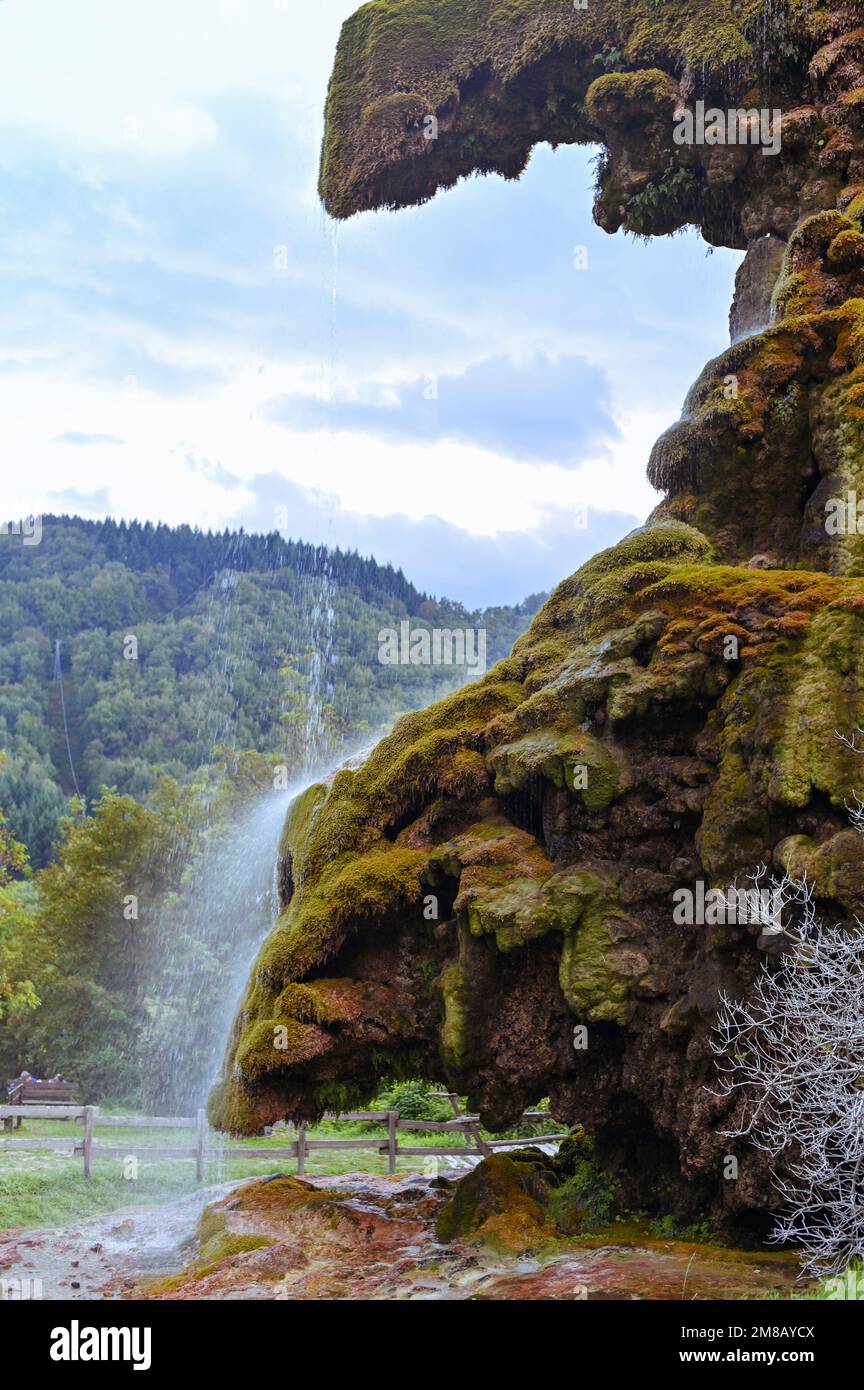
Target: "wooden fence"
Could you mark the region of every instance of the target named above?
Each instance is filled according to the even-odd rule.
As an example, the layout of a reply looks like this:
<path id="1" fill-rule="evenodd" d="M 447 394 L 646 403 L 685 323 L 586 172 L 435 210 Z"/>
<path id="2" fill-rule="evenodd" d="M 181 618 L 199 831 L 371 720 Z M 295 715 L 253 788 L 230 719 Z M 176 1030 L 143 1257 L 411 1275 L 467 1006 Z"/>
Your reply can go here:
<path id="1" fill-rule="evenodd" d="M 102 1115 L 96 1106 L 0 1106 L 0 1120 L 15 1117 L 78 1121 L 84 1126 L 81 1140 L 40 1138 L 0 1139 L 0 1151 L 64 1150 L 82 1158 L 85 1178 L 91 1178 L 93 1159 L 134 1157 L 195 1161 L 197 1182 L 205 1181 L 208 1157 L 243 1158 L 259 1153 L 269 1158 L 295 1160 L 298 1175 L 305 1173 L 306 1159 L 311 1152 L 365 1149 L 387 1155 L 389 1175 L 395 1173 L 398 1156 L 437 1157 L 484 1157 L 498 1149 L 523 1146 L 531 1140 L 521 1139 L 486 1140 L 481 1135 L 478 1116 L 461 1115 L 456 1096 L 449 1096 L 455 1117 L 443 1122 L 402 1119 L 398 1111 L 354 1112 L 324 1117 L 332 1123 L 364 1122 L 379 1125 L 386 1129 L 386 1140 L 373 1137 L 354 1137 L 343 1139 L 308 1139 L 308 1124 L 297 1125 L 296 1138 L 283 1146 L 208 1144 L 209 1129 L 203 1108 L 194 1117 L 134 1117 Z M 194 1131 L 194 1142 L 188 1145 L 120 1146 L 100 1143 L 94 1132 L 101 1128 L 180 1129 Z M 459 1146 L 407 1146 L 399 1143 L 399 1131 L 430 1132 L 463 1137 Z M 530 1111 L 523 1113 L 522 1121 L 538 1123 L 552 1119 L 548 1112 Z M 540 1135 L 540 1142 L 559 1142 L 568 1136 L 564 1134 Z"/>

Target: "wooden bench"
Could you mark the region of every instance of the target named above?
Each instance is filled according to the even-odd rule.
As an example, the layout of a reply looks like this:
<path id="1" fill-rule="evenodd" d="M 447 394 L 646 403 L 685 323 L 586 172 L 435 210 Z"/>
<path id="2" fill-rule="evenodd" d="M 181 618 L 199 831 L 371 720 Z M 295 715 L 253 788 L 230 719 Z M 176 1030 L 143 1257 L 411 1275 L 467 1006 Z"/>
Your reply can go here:
<path id="1" fill-rule="evenodd" d="M 65 1106 L 74 1105 L 78 1103 L 77 1086 L 73 1083 L 26 1082 L 19 1085 L 10 1092 L 7 1099 L 8 1105 L 23 1106 Z M 8 1133 L 13 1127 L 13 1117 L 6 1117 L 4 1121 L 4 1128 Z M 16 1127 L 20 1128 L 23 1118 L 18 1115 Z"/>

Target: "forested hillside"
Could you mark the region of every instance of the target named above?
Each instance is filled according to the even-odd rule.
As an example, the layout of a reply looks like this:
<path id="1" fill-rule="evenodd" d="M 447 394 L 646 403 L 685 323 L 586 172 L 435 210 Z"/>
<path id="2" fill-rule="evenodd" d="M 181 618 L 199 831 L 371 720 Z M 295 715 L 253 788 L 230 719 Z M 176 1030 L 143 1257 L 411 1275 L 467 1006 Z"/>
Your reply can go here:
<path id="1" fill-rule="evenodd" d="M 482 626 L 488 630 L 488 662 L 506 653 L 539 605 L 540 595 L 519 606 L 469 614 L 461 605 L 420 593 L 401 573 L 358 555 L 244 532 L 202 533 L 194 528 L 58 517 L 44 517 L 41 543 L 27 546 L 12 534 L 0 537 L 0 747 L 6 755 L 0 774 L 0 802 L 12 832 L 27 845 L 34 866 L 47 862 L 68 797 L 77 789 L 89 801 L 105 786 L 144 799 L 165 773 L 183 782 L 198 769 L 238 750 L 279 755 L 291 768 L 304 766 L 373 735 L 404 710 L 418 707 L 466 678 L 464 669 L 379 664 L 378 632 L 410 618 L 415 626 Z"/>
<path id="2" fill-rule="evenodd" d="M 485 626 L 488 663 L 507 652 L 541 600 L 477 614 L 417 591 L 400 572 L 353 554 L 242 533 L 202 534 L 195 529 L 47 517 L 38 545 L 10 534 L 0 538 L 0 1071 L 9 1077 L 25 1066 L 44 1076 L 62 1067 L 93 1100 L 109 1096 L 176 1112 L 201 1100 L 220 1058 L 245 964 L 266 926 L 276 844 L 287 804 L 286 791 L 274 795 L 274 769 L 285 768 L 289 783 L 377 736 L 398 715 L 465 681 L 465 668 L 380 664 L 378 633 L 410 619 L 410 628 Z"/>

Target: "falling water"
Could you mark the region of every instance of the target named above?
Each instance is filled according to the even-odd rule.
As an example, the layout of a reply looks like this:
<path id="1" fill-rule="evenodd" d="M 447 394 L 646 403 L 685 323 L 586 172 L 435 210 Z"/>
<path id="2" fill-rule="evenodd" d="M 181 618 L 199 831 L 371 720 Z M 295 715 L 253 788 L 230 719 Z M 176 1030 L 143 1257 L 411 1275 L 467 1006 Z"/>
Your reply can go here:
<path id="1" fill-rule="evenodd" d="M 302 787 L 261 795 L 236 816 L 230 825 L 211 834 L 179 893 L 165 903 L 158 962 L 158 1002 L 145 1084 L 146 1104 L 171 1113 L 188 1113 L 203 1104 L 220 1067 L 231 1022 L 257 949 L 269 931 L 278 910 L 276 875 L 278 840 L 290 801 Z"/>
<path id="2" fill-rule="evenodd" d="M 205 676 L 207 695 L 196 737 L 202 748 L 221 749 L 221 769 L 203 790 L 208 823 L 179 832 L 171 850 L 181 887 L 161 901 L 146 992 L 151 1020 L 143 1069 L 143 1100 L 147 1111 L 187 1115 L 203 1104 L 219 1071 L 235 1011 L 255 956 L 278 911 L 277 851 L 280 834 L 290 802 L 334 757 L 328 737 L 327 711 L 334 692 L 334 621 L 333 583 L 324 552 L 311 579 L 309 630 L 310 668 L 305 690 L 304 753 L 286 770 L 293 783 L 287 790 L 260 791 L 245 798 L 231 785 L 226 763 L 237 749 L 238 708 L 236 690 L 248 682 L 248 661 L 260 663 L 262 684 L 278 677 L 248 624 L 242 621 L 237 587 L 244 562 L 241 536 L 205 596 L 205 612 L 212 637 L 212 656 Z M 273 788 L 284 787 L 287 780 L 283 757 L 272 753 Z M 276 591 L 267 597 L 275 604 L 286 599 Z"/>
<path id="3" fill-rule="evenodd" d="M 143 1103 L 148 1112 L 188 1116 L 203 1104 L 220 1070 L 233 1020 L 256 955 L 278 912 L 277 861 L 279 838 L 292 798 L 344 760 L 347 752 L 332 714 L 337 664 L 335 586 L 326 551 L 316 554 L 307 592 L 309 671 L 305 679 L 301 747 L 286 771 L 283 754 L 271 753 L 274 789 L 292 781 L 287 790 L 258 791 L 244 799 L 229 778 L 228 765 L 237 748 L 238 708 L 236 691 L 249 685 L 249 661 L 259 664 L 262 684 L 277 678 L 272 655 L 257 646 L 263 640 L 243 618 L 238 593 L 244 561 L 242 536 L 211 584 L 203 602 L 213 649 L 205 677 L 208 692 L 196 738 L 203 748 L 220 749 L 220 769 L 203 788 L 207 824 L 180 831 L 170 852 L 180 887 L 160 904 L 146 994 L 150 1019 L 143 1070 Z M 275 590 L 263 599 L 276 604 L 287 600 Z M 355 767 L 362 753 L 349 760 Z"/>

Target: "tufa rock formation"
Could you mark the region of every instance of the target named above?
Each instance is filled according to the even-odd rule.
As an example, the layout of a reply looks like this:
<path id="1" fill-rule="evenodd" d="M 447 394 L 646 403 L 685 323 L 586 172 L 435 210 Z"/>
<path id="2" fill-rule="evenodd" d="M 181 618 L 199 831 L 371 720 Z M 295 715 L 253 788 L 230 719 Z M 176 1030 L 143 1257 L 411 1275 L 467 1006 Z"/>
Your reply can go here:
<path id="1" fill-rule="evenodd" d="M 854 754 L 835 736 L 864 722 L 864 552 L 860 536 L 826 529 L 826 502 L 864 489 L 864 16 L 858 6 L 718 0 L 608 0 L 578 11 L 569 0 L 372 0 L 344 26 L 329 95 L 320 187 L 333 216 L 418 202 L 475 170 L 518 176 L 537 140 L 602 145 L 595 217 L 603 228 L 653 236 L 695 223 L 710 243 L 747 249 L 732 315 L 734 345 L 703 370 L 676 425 L 653 448 L 648 475 L 665 496 L 647 524 L 562 583 L 508 658 L 478 682 L 398 724 L 359 770 L 341 772 L 294 803 L 284 834 L 284 910 L 254 969 L 210 1112 L 216 1125 L 246 1133 L 286 1114 L 300 1119 L 369 1099 L 382 1075 L 442 1078 L 498 1129 L 546 1095 L 557 1118 L 592 1129 L 598 1163 L 614 1176 L 622 1202 L 683 1213 L 711 1209 L 759 1230 L 774 1199 L 764 1157 L 718 1135 L 731 1118 L 713 1094 L 709 1036 L 722 990 L 744 996 L 765 958 L 755 924 L 676 925 L 672 893 L 700 882 L 725 889 L 761 864 L 808 873 L 828 921 L 864 912 L 864 865 L 843 805 L 863 778 Z M 675 123 L 700 100 L 710 109 L 767 108 L 779 153 L 753 144 L 676 144 Z M 739 1181 L 723 1181 L 723 1159 L 731 1150 L 740 1158 Z M 587 1048 L 574 1049 L 575 1025 L 587 1027 Z"/>

